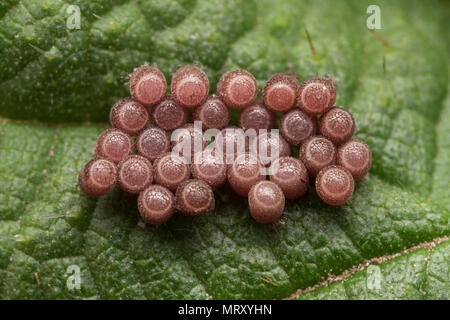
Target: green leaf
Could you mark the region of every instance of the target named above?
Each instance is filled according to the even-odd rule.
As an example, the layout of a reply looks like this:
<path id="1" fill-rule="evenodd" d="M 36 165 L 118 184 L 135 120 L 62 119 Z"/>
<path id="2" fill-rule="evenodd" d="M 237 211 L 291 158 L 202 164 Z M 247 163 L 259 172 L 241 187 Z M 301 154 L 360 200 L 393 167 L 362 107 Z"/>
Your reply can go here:
<path id="1" fill-rule="evenodd" d="M 136 0 L 77 0 L 71 2 L 81 8 L 81 30 L 68 30 L 66 26 L 68 3 L 60 0 L 7 1 L 0 4 L 0 220 L 0 299 L 150 298 L 155 299 L 195 298 L 289 298 L 300 289 L 319 287 L 300 298 L 418 298 L 448 299 L 448 271 L 450 196 L 450 105 L 447 44 L 449 11 L 442 10 L 439 1 L 430 6 L 421 1 L 376 1 L 381 10 L 382 29 L 371 32 L 366 29 L 367 6 L 375 1 L 303 1 Z M 127 96 L 126 77 L 131 70 L 144 62 L 155 64 L 168 76 L 182 64 L 197 63 L 207 71 L 213 90 L 221 73 L 234 68 L 246 68 L 255 75 L 260 86 L 272 73 L 290 71 L 299 75 L 300 80 L 321 75 L 331 75 L 338 85 L 338 104 L 346 106 L 353 112 L 358 126 L 356 136 L 368 142 L 373 152 L 373 166 L 368 176 L 356 184 L 355 194 L 349 203 L 339 208 L 329 207 L 320 201 L 313 190 L 301 199 L 287 203 L 282 223 L 274 226 L 259 225 L 250 217 L 246 201 L 232 194 L 227 186 L 216 194 L 217 206 L 213 212 L 195 219 L 177 216 L 165 225 L 157 228 L 144 225 L 139 218 L 135 198 L 116 189 L 110 194 L 97 200 L 86 197 L 77 189 L 77 176 L 84 163 L 92 157 L 96 138 L 105 128 L 110 106 L 119 98 Z M 326 287 L 318 286 L 331 275 L 347 274 L 365 261 L 395 255 L 379 265 L 374 264 Z M 437 247 L 403 251 L 417 245 L 430 242 L 439 237 L 445 239 Z M 373 293 L 367 285 L 373 274 L 381 275 L 380 289 Z M 79 269 L 80 287 L 72 289 L 73 265 Z"/>
<path id="2" fill-rule="evenodd" d="M 378 264 L 370 264 L 360 271 L 344 279 L 317 288 L 307 293 L 298 296 L 302 299 L 385 299 L 440 299 L 449 300 L 450 284 L 448 263 L 449 259 L 450 242 L 448 240 L 434 247 L 434 243 L 427 244 L 427 246 L 399 256 Z"/>

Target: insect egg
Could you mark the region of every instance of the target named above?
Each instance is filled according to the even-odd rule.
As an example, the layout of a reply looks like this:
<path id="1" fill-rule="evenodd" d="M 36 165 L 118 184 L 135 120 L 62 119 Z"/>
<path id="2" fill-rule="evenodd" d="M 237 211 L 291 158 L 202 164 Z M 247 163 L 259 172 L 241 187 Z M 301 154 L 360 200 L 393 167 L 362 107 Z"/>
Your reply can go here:
<path id="1" fill-rule="evenodd" d="M 249 153 L 242 153 L 237 156 L 233 164 L 229 166 L 227 174 L 229 183 L 234 192 L 240 196 L 247 197 L 248 193 L 252 186 L 258 182 L 266 179 L 266 175 L 264 173 L 263 167 L 256 155 Z"/>
<path id="2" fill-rule="evenodd" d="M 96 158 L 89 161 L 83 168 L 80 172 L 79 177 L 79 186 L 82 191 L 87 195 L 93 197 L 98 197 L 102 196 L 111 191 L 116 183 L 117 179 L 117 167 L 112 161 L 105 159 L 100 158 Z"/>
<path id="3" fill-rule="evenodd" d="M 316 130 L 316 120 L 312 117 L 309 116 L 304 112 L 297 108 L 286 112 L 280 120 L 280 131 L 283 137 L 291 144 L 295 146 L 298 146 L 311 136 L 315 134 Z"/>
<path id="4" fill-rule="evenodd" d="M 152 162 L 160 155 L 170 150 L 170 142 L 168 134 L 163 130 L 155 126 L 151 126 L 146 129 L 140 133 L 136 140 L 135 146 L 138 154 L 147 158 Z"/>
<path id="5" fill-rule="evenodd" d="M 150 161 L 144 157 L 137 155 L 132 155 L 120 162 L 118 166 L 118 178 L 119 184 L 124 191 L 134 194 L 138 194 L 146 188 L 152 183 L 153 179 L 153 170 L 152 165 Z"/>
<path id="6" fill-rule="evenodd" d="M 245 107 L 251 104 L 255 99 L 258 92 L 257 82 L 255 78 L 252 74 L 247 71 L 243 70 L 236 70 L 225 73 L 221 78 L 217 86 L 217 90 L 218 94 L 228 107 L 240 109 Z"/>
<path id="7" fill-rule="evenodd" d="M 283 191 L 286 198 L 291 199 L 295 199 L 305 194 L 308 189 L 309 181 L 308 171 L 303 163 L 298 159 L 291 157 L 280 157 L 273 162 L 269 170 L 269 176 L 270 180 L 278 185 Z"/>
<path id="8" fill-rule="evenodd" d="M 351 138 L 354 132 L 355 128 L 355 123 L 352 114 L 348 111 L 343 108 L 339 107 L 334 107 L 329 109 L 326 113 L 322 115 L 319 121 L 319 129 L 321 134 L 331 140 L 334 144 L 338 145 L 343 143 Z"/>
<path id="9" fill-rule="evenodd" d="M 127 134 L 118 129 L 112 128 L 113 129 L 108 129 L 99 136 L 96 143 L 95 152 L 98 157 L 106 158 L 112 161 L 117 164 L 118 163 L 132 153 L 133 146 L 131 137 Z"/>
<path id="10" fill-rule="evenodd" d="M 220 135 L 216 136 L 214 142 L 216 150 L 222 150 L 222 154 L 224 155 L 226 164 L 233 164 L 235 159 L 237 155 L 248 151 L 248 139 L 242 129 L 235 126 L 229 126 L 221 130 Z"/>
<path id="11" fill-rule="evenodd" d="M 203 104 L 199 106 L 194 110 L 193 117 L 193 121 L 201 121 L 203 130 L 212 129 L 212 128 L 221 129 L 225 127 L 228 123 L 230 118 L 229 111 L 225 104 L 216 96 L 210 96 Z"/>
<path id="12" fill-rule="evenodd" d="M 178 186 L 176 193 L 176 210 L 183 215 L 188 216 L 197 216 L 202 215 L 214 209 L 215 205 L 215 201 L 213 192 L 210 186 L 205 182 L 201 180 L 194 179 L 190 179 L 185 181 Z"/>
<path id="13" fill-rule="evenodd" d="M 187 123 L 187 124 L 179 128 L 173 132 L 171 138 L 172 152 L 184 157 L 188 162 L 188 163 L 192 163 L 194 159 L 194 155 L 198 152 L 202 151 L 206 146 L 207 143 L 204 136 L 200 126 L 197 126 L 191 123 Z"/>
<path id="14" fill-rule="evenodd" d="M 185 159 L 178 155 L 171 152 L 167 152 L 156 159 L 153 166 L 154 170 L 154 179 L 155 183 L 163 186 L 174 192 L 175 192 L 180 183 L 190 178 L 190 169 Z"/>
<path id="15" fill-rule="evenodd" d="M 299 88 L 297 97 L 299 105 L 302 110 L 308 114 L 313 115 L 321 114 L 329 107 L 333 107 L 336 97 L 336 92 L 333 81 L 328 78 L 320 78 L 308 80 L 302 83 Z"/>
<path id="16" fill-rule="evenodd" d="M 173 76 L 171 86 L 172 95 L 179 104 L 184 107 L 194 107 L 200 105 L 206 100 L 209 90 L 209 80 L 205 72 L 198 67 L 191 65 L 187 65 L 178 69 Z"/>
<path id="17" fill-rule="evenodd" d="M 354 181 L 352 176 L 350 172 L 346 169 L 340 166 L 335 165 L 331 165 L 322 169 L 317 176 L 316 181 L 316 189 L 317 193 L 322 200 L 326 203 L 333 206 L 338 206 L 343 204 L 349 200 L 353 194 L 354 188 Z"/>
<path id="18" fill-rule="evenodd" d="M 280 187 L 272 181 L 260 181 L 253 186 L 249 192 L 248 199 L 250 212 L 253 218 L 258 222 L 265 224 L 276 222 L 281 216 L 284 210 L 285 204 L 285 197 Z"/>
<path id="19" fill-rule="evenodd" d="M 150 185 L 149 187 L 139 194 L 138 201 L 138 209 L 143 220 L 147 223 L 154 225 L 159 225 L 169 220 L 172 216 L 174 212 L 175 199 L 173 193 L 168 189 L 162 186 L 158 185 Z"/>
<path id="20" fill-rule="evenodd" d="M 227 166 L 222 155 L 222 157 L 216 156 L 212 151 L 206 150 L 196 154 L 194 158 L 194 162 L 191 167 L 192 174 L 194 178 L 205 181 L 211 186 L 217 188 L 222 186 L 226 182 L 227 176 Z"/>
<path id="21" fill-rule="evenodd" d="M 111 109 L 110 114 L 110 121 L 113 127 L 115 127 L 130 135 L 136 135 L 145 128 L 148 123 L 149 119 L 149 113 L 146 107 L 137 101 L 133 99 L 129 98 L 119 100 Z"/>
<path id="22" fill-rule="evenodd" d="M 292 108 L 296 105 L 296 99 L 299 83 L 295 76 L 288 74 L 282 73 L 278 73 L 271 76 L 267 81 L 263 89 L 262 95 L 264 100 L 265 105 L 270 109 L 277 112 L 283 112 L 288 110 Z"/>
<path id="23" fill-rule="evenodd" d="M 291 147 L 283 137 L 274 131 L 260 133 L 254 140 L 250 141 L 249 151 L 255 154 L 257 154 L 261 162 L 265 167 L 270 166 L 271 162 L 276 159 L 285 156 L 289 156 L 293 153 Z"/>
<path id="24" fill-rule="evenodd" d="M 254 129 L 258 134 L 261 129 L 269 130 L 275 127 L 276 122 L 276 118 L 275 114 L 266 107 L 261 100 L 258 100 L 241 110 L 239 117 L 239 126 L 245 131 L 249 129 Z"/>
<path id="25" fill-rule="evenodd" d="M 144 65 L 134 70 L 130 77 L 130 91 L 132 96 L 138 101 L 144 105 L 153 105 L 158 103 L 163 98 L 167 88 L 167 83 L 164 74 L 155 67 L 146 65 Z"/>
<path id="26" fill-rule="evenodd" d="M 315 178 L 318 172 L 323 168 L 327 166 L 335 163 L 336 157 L 336 149 L 333 143 L 329 140 L 321 136 L 315 136 L 310 138 L 301 145 L 299 153 L 299 158 L 305 165 L 311 178 Z"/>
<path id="27" fill-rule="evenodd" d="M 152 114 L 151 112 L 153 122 L 160 128 L 167 131 L 171 131 L 184 125 L 187 123 L 189 116 L 189 112 L 188 108 L 184 108 L 175 101 L 172 96 L 166 96 L 163 100 L 152 108 Z"/>
<path id="28" fill-rule="evenodd" d="M 368 172 L 370 168 L 371 164 L 372 156 L 371 151 L 368 145 L 362 141 L 354 139 L 347 142 L 342 145 L 338 148 L 337 157 L 337 164 L 349 170 L 353 177 L 356 179 L 364 177 Z"/>

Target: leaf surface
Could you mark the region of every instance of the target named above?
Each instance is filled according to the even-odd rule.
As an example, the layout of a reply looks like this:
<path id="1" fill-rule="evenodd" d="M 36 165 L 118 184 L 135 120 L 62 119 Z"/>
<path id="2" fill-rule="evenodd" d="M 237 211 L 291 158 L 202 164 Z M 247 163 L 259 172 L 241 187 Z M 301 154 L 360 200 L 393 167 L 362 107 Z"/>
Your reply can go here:
<path id="1" fill-rule="evenodd" d="M 153 299 L 202 298 L 283 298 L 320 283 L 330 275 L 338 275 L 370 259 L 399 253 L 418 244 L 449 235 L 450 104 L 448 74 L 448 11 L 417 1 L 377 1 L 382 13 L 382 29 L 371 33 L 366 27 L 368 1 L 301 1 L 136 0 L 75 0 L 81 11 L 81 30 L 67 30 L 68 2 L 57 0 L 7 1 L 0 3 L 0 295 L 4 299 L 94 298 Z M 299 75 L 300 80 L 325 75 L 333 76 L 338 86 L 338 105 L 346 106 L 353 112 L 358 126 L 356 136 L 369 144 L 373 153 L 373 164 L 370 174 L 356 184 L 355 194 L 348 204 L 335 208 L 324 205 L 312 190 L 302 199 L 287 202 L 283 222 L 275 226 L 259 225 L 250 218 L 246 202 L 225 188 L 216 194 L 216 210 L 195 220 L 179 216 L 159 228 L 145 226 L 139 219 L 135 198 L 116 189 L 110 194 L 97 200 L 86 197 L 77 189 L 77 176 L 84 163 L 92 157 L 96 138 L 104 130 L 110 106 L 119 98 L 127 96 L 127 73 L 144 62 L 155 63 L 169 77 L 182 64 L 197 63 L 208 73 L 213 90 L 222 72 L 243 67 L 255 75 L 261 88 L 271 73 L 291 71 Z M 448 299 L 448 240 L 431 249 L 417 249 L 354 274 L 345 280 L 310 292 L 300 298 L 429 298 Z M 372 270 L 381 276 L 381 288 L 374 293 L 366 288 Z M 71 265 L 80 269 L 80 289 L 70 290 Z M 404 277 L 401 268 L 411 269 L 411 277 Z"/>

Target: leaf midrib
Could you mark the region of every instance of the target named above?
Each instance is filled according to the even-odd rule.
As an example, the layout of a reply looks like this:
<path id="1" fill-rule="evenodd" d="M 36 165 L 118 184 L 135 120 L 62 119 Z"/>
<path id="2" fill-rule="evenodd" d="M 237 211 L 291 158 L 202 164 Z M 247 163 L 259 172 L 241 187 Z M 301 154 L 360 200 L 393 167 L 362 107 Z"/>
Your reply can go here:
<path id="1" fill-rule="evenodd" d="M 300 289 L 283 299 L 297 299 L 303 295 L 314 291 L 320 288 L 329 286 L 333 283 L 342 281 L 344 282 L 356 273 L 364 270 L 373 265 L 379 265 L 383 263 L 415 251 L 423 249 L 427 250 L 426 279 L 424 286 L 426 289 L 429 278 L 428 269 L 430 261 L 430 254 L 434 247 L 440 244 L 450 240 L 449 236 L 435 238 L 431 241 L 421 243 L 405 249 L 400 252 L 372 258 L 364 261 L 362 263 L 345 270 L 340 275 L 331 275 L 323 281 L 317 284 L 304 289 Z M 425 299 L 427 292 L 421 293 Z M 347 292 L 346 295 L 348 297 Z"/>

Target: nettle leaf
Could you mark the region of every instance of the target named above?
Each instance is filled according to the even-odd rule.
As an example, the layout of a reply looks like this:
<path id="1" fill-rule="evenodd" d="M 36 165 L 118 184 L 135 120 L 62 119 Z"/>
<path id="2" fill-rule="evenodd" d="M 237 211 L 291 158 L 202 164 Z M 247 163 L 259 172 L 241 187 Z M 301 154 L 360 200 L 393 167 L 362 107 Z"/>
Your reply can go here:
<path id="1" fill-rule="evenodd" d="M 68 2 L 57 0 L 6 0 L 0 6 L 0 299 L 47 298 L 139 298 L 164 299 L 187 298 L 277 298 L 296 297 L 307 287 L 318 288 L 303 294 L 299 298 L 431 298 L 448 299 L 448 270 L 450 198 L 450 104 L 448 76 L 448 11 L 442 10 L 438 1 L 432 7 L 420 1 L 375 2 L 381 9 L 382 30 L 370 31 L 366 29 L 367 6 L 375 1 L 299 1 L 139 0 L 75 0 L 81 11 L 81 29 L 68 30 L 66 22 L 71 13 Z M 245 68 L 255 75 L 260 86 L 272 73 L 289 71 L 297 74 L 301 80 L 321 75 L 333 76 L 338 86 L 338 103 L 352 110 L 358 125 L 356 136 L 368 142 L 373 151 L 373 164 L 370 174 L 356 185 L 356 191 L 349 204 L 336 208 L 324 205 L 312 191 L 302 199 L 288 202 L 282 223 L 275 226 L 259 225 L 250 218 L 246 202 L 225 188 L 216 194 L 217 205 L 215 211 L 195 219 L 178 216 L 159 228 L 147 226 L 139 219 L 135 198 L 116 189 L 110 194 L 97 200 L 86 197 L 77 189 L 77 175 L 84 163 L 93 156 L 95 140 L 105 128 L 110 106 L 119 98 L 127 96 L 126 77 L 131 70 L 144 62 L 155 64 L 168 76 L 182 64 L 197 63 L 209 74 L 212 89 L 222 73 L 233 68 Z M 364 267 L 350 276 L 326 286 L 319 285 L 331 275 L 347 274 L 361 263 Z M 374 274 L 380 277 L 376 287 L 372 287 Z M 366 263 L 379 256 L 381 264 Z M 420 249 L 403 251 L 418 245 Z"/>
<path id="2" fill-rule="evenodd" d="M 311 291 L 303 294 L 298 297 L 302 299 L 422 299 L 438 299 L 447 300 L 450 298 L 449 293 L 449 275 L 448 264 L 449 258 L 450 242 L 447 241 L 436 246 L 432 243 L 423 245 L 426 247 L 412 251 L 378 264 L 370 264 L 360 271 L 358 271 L 344 280 L 339 280 L 326 286 L 318 287 Z"/>

